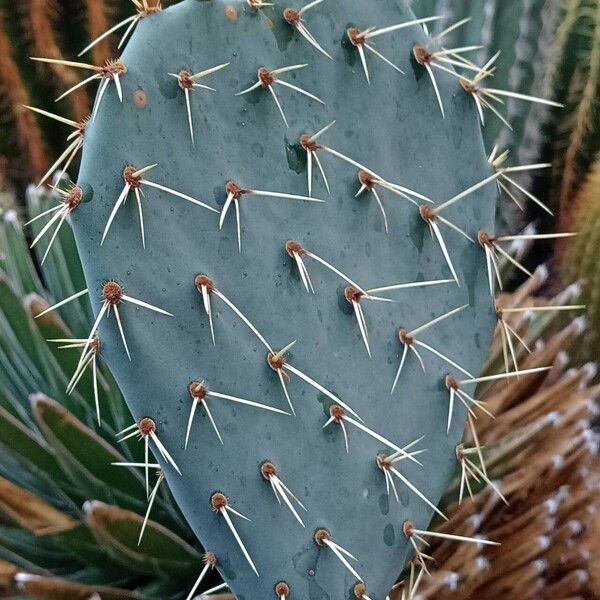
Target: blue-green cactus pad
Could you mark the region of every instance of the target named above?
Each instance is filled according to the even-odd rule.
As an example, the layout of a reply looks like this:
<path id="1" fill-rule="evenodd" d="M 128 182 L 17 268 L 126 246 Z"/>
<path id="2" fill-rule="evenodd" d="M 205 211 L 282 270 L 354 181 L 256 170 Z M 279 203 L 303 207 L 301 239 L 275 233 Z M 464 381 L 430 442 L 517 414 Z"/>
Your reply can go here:
<path id="1" fill-rule="evenodd" d="M 219 231 L 219 215 L 179 198 L 142 185 L 147 244 L 143 250 L 134 194 L 119 211 L 102 247 L 99 240 L 123 186 L 123 167 L 157 165 L 146 177 L 220 209 L 226 200 L 225 184 L 232 179 L 245 188 L 307 195 L 306 152 L 298 145 L 301 133 L 314 133 L 335 119 L 336 123 L 319 141 L 367 166 L 390 182 L 401 184 L 440 203 L 490 175 L 473 102 L 454 76 L 435 71 L 447 116 L 442 119 L 428 74 L 411 55 L 414 43 L 435 47 L 419 25 L 373 39 L 376 49 L 402 68 L 404 76 L 367 51 L 371 82 L 368 86 L 356 48 L 346 38 L 347 27 L 384 27 L 415 18 L 402 0 L 328 0 L 305 14 L 307 28 L 334 60 L 317 51 L 282 18 L 284 3 L 255 12 L 242 0 L 186 0 L 140 22 L 124 53 L 123 103 L 110 84 L 94 121 L 87 126 L 80 182 L 88 197 L 72 217 L 94 308 L 98 313 L 106 280 L 117 280 L 128 294 L 173 313 L 172 319 L 126 303 L 119 309 L 133 360 L 127 359 L 113 315 L 101 323 L 102 353 L 117 379 L 136 420 L 149 415 L 157 423 L 157 433 L 183 473 L 160 460 L 177 501 L 205 548 L 217 554 L 219 571 L 239 600 L 275 599 L 274 584 L 284 580 L 290 587 L 289 600 L 352 600 L 356 581 L 330 550 L 314 543 L 315 529 L 327 527 L 333 540 L 358 558 L 351 562 L 364 580 L 371 599 L 383 600 L 413 552 L 402 528 L 407 518 L 425 530 L 433 510 L 398 481 L 401 503 L 387 496 L 384 476 L 375 459 L 386 447 L 349 423 L 350 453 L 346 453 L 340 425 L 322 428 L 329 418 L 330 400 L 292 374 L 288 388 L 298 416 L 285 416 L 213 398 L 209 403 L 225 442 L 221 446 L 203 409 L 198 407 L 187 451 L 184 442 L 191 401 L 187 385 L 203 379 L 208 389 L 289 410 L 276 373 L 268 367 L 266 349 L 241 319 L 216 296 L 212 296 L 216 342 L 214 347 L 202 299 L 193 282 L 201 272 L 254 324 L 276 350 L 297 339 L 286 360 L 350 404 L 370 428 L 401 447 L 423 435 L 422 467 L 405 460 L 397 467 L 435 504 L 456 467 L 454 449 L 461 438 L 466 414 L 456 407 L 451 432 L 447 435 L 448 392 L 443 381 L 451 366 L 422 349 L 426 373 L 411 352 L 394 395 L 389 393 L 402 351 L 397 329 L 415 327 L 466 303 L 468 308 L 424 333 L 422 339 L 476 375 L 481 368 L 495 322 L 482 248 L 447 228 L 442 230 L 461 283 L 387 293 L 394 303 L 363 300 L 373 357 L 368 358 L 352 307 L 343 296 L 346 282 L 318 262 L 305 258 L 316 294 L 307 293 L 284 243 L 295 240 L 348 275 L 364 289 L 405 282 L 449 278 L 451 273 L 416 206 L 380 187 L 389 222 L 389 236 L 372 193 L 354 197 L 360 186 L 356 168 L 326 152 L 318 152 L 332 189 L 329 196 L 315 167 L 313 195 L 324 204 L 249 196 L 241 197 L 242 253 L 238 253 L 233 206 Z M 496 191 L 493 182 L 443 213 L 475 238 L 480 227 L 492 230 Z M 290 125 L 287 129 L 270 94 L 265 88 L 240 97 L 235 94 L 253 84 L 260 66 L 271 69 L 305 63 L 309 66 L 281 78 L 322 98 L 325 106 L 282 86 L 275 86 Z M 230 61 L 230 66 L 201 81 L 218 92 L 196 89 L 191 94 L 196 143 L 191 144 L 183 90 L 169 73 L 197 72 Z M 276 464 L 280 478 L 306 507 L 304 530 L 262 477 L 259 468 L 266 459 Z M 230 505 L 252 520 L 231 517 L 261 575 L 255 576 L 221 515 L 211 510 L 210 497 L 217 490 L 227 495 Z"/>

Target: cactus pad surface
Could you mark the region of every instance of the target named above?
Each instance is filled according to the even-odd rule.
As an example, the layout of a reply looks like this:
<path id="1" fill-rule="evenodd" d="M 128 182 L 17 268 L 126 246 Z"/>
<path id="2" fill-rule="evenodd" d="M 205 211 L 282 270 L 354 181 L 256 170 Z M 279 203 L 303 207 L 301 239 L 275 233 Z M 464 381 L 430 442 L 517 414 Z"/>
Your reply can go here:
<path id="1" fill-rule="evenodd" d="M 435 75 L 446 114 L 443 119 L 427 69 L 415 60 L 414 45 L 438 50 L 418 24 L 367 39 L 353 36 L 371 27 L 385 28 L 416 18 L 400 0 L 326 0 L 297 17 L 302 5 L 251 6 L 244 0 L 187 0 L 141 20 L 120 59 L 122 99 L 111 79 L 86 130 L 79 184 L 84 196 L 72 217 L 92 303 L 99 318 L 100 350 L 120 385 L 136 422 L 131 431 L 148 441 L 184 514 L 238 600 L 269 599 L 285 588 L 288 600 L 384 599 L 413 552 L 404 522 L 426 529 L 456 464 L 455 448 L 461 439 L 467 411 L 456 405 L 449 433 L 447 374 L 466 377 L 433 349 L 475 377 L 479 373 L 496 321 L 488 287 L 485 252 L 430 214 L 437 206 L 492 175 L 483 147 L 476 106 L 455 76 L 438 70 Z M 493 231 L 497 190 L 493 180 L 445 210 L 442 216 L 476 239 L 478 230 Z M 424 436 L 409 452 L 428 450 L 393 465 L 429 502 L 396 478 L 399 501 L 386 489 L 385 458 Z M 458 280 L 458 286 L 429 223 L 438 225 Z M 392 285 L 442 280 L 437 285 L 381 290 Z M 394 392 L 390 392 L 404 349 L 407 355 Z M 364 46 L 365 42 L 400 68 L 403 75 Z M 415 329 L 457 309 L 455 313 L 416 334 Z M 371 83 L 365 77 L 359 50 L 364 50 Z M 236 209 L 240 218 L 241 252 L 238 247 Z M 335 120 L 335 124 L 315 140 L 313 135 Z M 143 215 L 145 249 L 140 234 L 140 210 Z M 277 69 L 306 65 L 283 73 Z"/>

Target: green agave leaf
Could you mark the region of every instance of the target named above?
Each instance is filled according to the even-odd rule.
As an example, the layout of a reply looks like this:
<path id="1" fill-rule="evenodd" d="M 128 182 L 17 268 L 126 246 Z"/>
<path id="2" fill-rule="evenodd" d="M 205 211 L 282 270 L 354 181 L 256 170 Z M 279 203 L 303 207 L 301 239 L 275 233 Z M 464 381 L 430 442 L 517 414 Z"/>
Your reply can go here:
<path id="1" fill-rule="evenodd" d="M 91 369 L 86 370 L 77 387 L 72 394 L 67 395 L 65 391 L 71 378 L 77 367 L 80 355 L 80 350 L 74 349 L 67 350 L 59 348 L 58 344 L 47 342 L 52 339 L 71 339 L 73 336 L 67 326 L 57 313 L 49 313 L 39 318 L 35 318 L 48 307 L 46 302 L 38 295 L 29 295 L 25 301 L 25 309 L 32 329 L 37 332 L 36 338 L 39 342 L 39 352 L 45 356 L 45 360 L 52 370 L 59 397 L 64 406 L 87 425 L 92 427 L 96 418 Z M 99 394 L 103 403 L 106 401 L 105 395 L 108 385 L 106 378 L 102 375 L 99 379 Z"/>
<path id="2" fill-rule="evenodd" d="M 73 515 L 79 515 L 82 498 L 64 476 L 62 472 L 56 477 L 51 475 L 28 460 L 25 456 L 17 454 L 10 446 L 0 443 L 0 454 L 3 458 L 0 462 L 0 476 L 33 493 L 50 503 L 58 509 Z"/>
<path id="3" fill-rule="evenodd" d="M 179 577 L 188 578 L 195 565 L 201 565 L 201 555 L 185 541 L 158 523 L 149 520 L 140 545 L 138 542 L 143 519 L 135 513 L 97 502 L 90 502 L 85 507 L 88 525 L 93 533 L 103 545 L 108 546 L 114 551 L 114 558 L 121 561 L 126 565 L 135 564 L 137 570 L 150 573 L 160 573 L 170 579 Z"/>
<path id="4" fill-rule="evenodd" d="M 84 378 L 88 384 L 88 389 L 79 386 L 72 394 L 67 394 L 66 389 L 74 371 L 68 371 L 64 369 L 57 354 L 58 348 L 48 342 L 52 337 L 47 338 L 36 317 L 43 310 L 47 309 L 47 304 L 38 294 L 32 294 L 25 297 L 23 304 L 33 336 L 36 349 L 45 368 L 46 379 L 52 384 L 50 395 L 60 401 L 62 405 L 87 424 L 91 424 L 95 418 L 95 411 L 91 378 L 87 372 Z M 46 333 L 51 336 L 58 335 L 64 336 L 68 330 L 57 314 L 48 314 L 41 318 L 46 325 L 51 324 Z"/>
<path id="5" fill-rule="evenodd" d="M 28 461 L 35 465 L 56 481 L 64 480 L 61 468 L 53 453 L 44 440 L 26 427 L 4 408 L 0 407 L 0 443 L 4 444 L 10 449 L 12 453 L 20 455 Z"/>
<path id="6" fill-rule="evenodd" d="M 111 466 L 112 462 L 125 462 L 124 457 L 114 448 L 58 403 L 45 396 L 38 394 L 31 399 L 34 416 L 47 441 L 56 452 L 57 457 L 69 479 L 88 499 L 97 499 L 145 511 L 145 491 L 142 478 L 132 471 Z"/>
<path id="7" fill-rule="evenodd" d="M 43 339 L 61 374 L 61 384 L 66 387 L 77 367 L 82 350 L 76 348 L 68 349 L 60 348 L 62 344 L 50 343 L 46 340 L 59 339 L 74 339 L 73 335 L 66 324 L 56 312 L 49 313 L 38 319 L 32 318 L 37 315 L 47 307 L 47 303 L 40 304 L 40 298 L 36 296 L 37 302 L 30 300 L 27 307 L 34 324 Z M 131 423 L 131 415 L 112 376 L 99 357 L 97 364 L 98 368 L 98 385 L 101 414 L 104 424 L 102 428 L 98 433 L 111 443 L 114 441 L 114 432 L 120 431 Z M 73 402 L 67 402 L 66 406 L 89 427 L 95 428 L 97 422 L 94 401 L 92 369 L 88 369 L 82 378 L 73 394 Z"/>
<path id="8" fill-rule="evenodd" d="M 0 388 L 5 387 L 24 402 L 32 391 L 38 391 L 64 398 L 65 377 L 34 322 L 31 309 L 32 304 L 39 306 L 43 301 L 38 295 L 31 294 L 21 299 L 11 287 L 12 283 L 0 277 L 0 347 L 3 371 L 0 375 Z M 78 400 L 80 412 L 86 406 L 80 397 L 73 400 Z M 74 404 L 71 399 L 65 398 L 66 405 Z"/>
<path id="9" fill-rule="evenodd" d="M 23 359 L 18 359 L 15 366 L 15 356 L 7 354 L 0 339 L 0 363 L 3 367 L 0 371 L 0 398 L 1 404 L 16 416 L 23 416 L 24 420 L 27 420 L 22 410 L 25 405 L 24 399 L 27 398 L 28 390 L 28 385 L 22 380 L 20 367 L 24 366 Z M 1 323 L 2 317 L 0 312 L 0 332 L 2 331 Z M 5 336 L 0 333 L 0 338 Z M 35 379 L 32 374 L 31 379 Z"/>
<path id="10" fill-rule="evenodd" d="M 1 213 L 0 226 L 0 267 L 17 286 L 16 291 L 21 295 L 36 292 L 40 292 L 43 288 L 32 261 L 27 242 L 16 214 L 13 210 Z"/>
<path id="11" fill-rule="evenodd" d="M 4 372 L 0 374 L 0 406 L 13 416 L 29 426 L 34 427 L 34 424 L 28 411 L 28 408 L 22 400 L 18 399 L 6 383 L 7 374 Z M 5 356 L 4 352 L 0 349 L 0 363 L 3 367 L 8 366 L 8 363 L 4 361 Z"/>
<path id="12" fill-rule="evenodd" d="M 37 566 L 38 569 L 68 569 L 72 568 L 73 562 L 73 558 L 65 554 L 62 549 L 52 546 L 54 545 L 44 543 L 38 536 L 31 532 L 18 528 L 12 527 L 0 526 L 0 558 L 15 562 L 10 557 L 10 553 L 16 556 Z M 20 560 L 18 564 L 24 564 Z"/>
<path id="13" fill-rule="evenodd" d="M 0 274 L 0 359 L 4 368 L 0 376 L 0 393 L 6 399 L 21 398 L 23 403 L 32 391 L 41 391 L 61 398 L 68 407 L 83 417 L 91 410 L 79 393 L 68 399 L 64 393 L 67 381 L 66 375 L 49 348 L 32 316 L 48 305 L 36 293 L 30 293 L 23 299 L 15 288 L 20 286 Z M 23 413 L 12 403 L 5 402 L 4 406 L 23 419 Z"/>
<path id="14" fill-rule="evenodd" d="M 92 480 L 91 486 L 78 490 L 85 500 L 90 498 L 113 502 L 136 511 L 140 514 L 146 514 L 147 502 L 141 476 L 132 470 L 114 466 L 110 463 L 135 460 L 142 461 L 143 447 L 134 440 L 131 443 L 137 453 L 132 455 L 126 451 L 126 447 L 122 448 L 123 454 L 113 448 L 111 443 L 116 438 L 102 428 L 98 434 L 79 421 L 71 414 L 68 418 L 76 432 L 80 432 L 79 440 L 69 432 L 69 427 L 62 421 L 64 440 L 58 438 L 57 442 L 68 449 L 68 454 L 73 453 L 74 460 L 79 463 L 79 457 L 83 456 L 82 463 L 76 469 L 74 477 L 80 468 L 84 470 Z M 163 522 L 185 537 L 191 535 L 187 525 L 181 516 L 168 491 L 164 488 L 156 499 L 153 514 Z M 87 438 L 90 434 L 94 440 L 102 442 L 103 446 L 102 452 L 92 452 Z M 63 450 L 57 450 L 59 467 L 69 473 L 61 459 Z M 117 397 L 109 400 L 123 404 L 122 397 L 115 392 Z M 128 417 L 127 424 L 132 420 L 127 409 L 123 407 L 123 421 L 126 413 Z M 58 412 L 69 412 L 54 402 L 53 406 L 59 406 Z M 53 423 L 61 418 L 57 415 L 52 418 Z M 96 486 L 99 479 L 100 491 Z M 64 480 L 64 472 L 59 476 Z M 128 459 L 122 458 L 124 453 Z M 56 450 L 51 441 L 50 445 Z"/>
<path id="15" fill-rule="evenodd" d="M 78 560 L 87 565 L 98 567 L 100 565 L 105 572 L 107 560 L 111 565 L 110 570 L 111 582 L 120 575 L 126 574 L 123 566 L 112 560 L 102 545 L 98 544 L 97 540 L 92 534 L 87 526 L 82 523 L 76 523 L 57 531 L 51 532 L 40 536 L 42 539 L 47 540 L 58 547 L 64 548 L 66 552 L 75 556 Z M 97 582 L 97 579 L 90 579 L 89 582 Z"/>
<path id="16" fill-rule="evenodd" d="M 78 583 L 86 585 L 103 586 L 127 589 L 136 589 L 141 593 L 148 595 L 145 589 L 138 587 L 140 576 L 139 574 L 128 571 L 121 566 L 112 562 L 104 555 L 103 562 L 99 562 L 96 566 L 87 566 L 74 572 L 69 574 L 68 578 L 63 575 L 70 583 Z"/>
<path id="17" fill-rule="evenodd" d="M 28 318 L 22 303 L 22 297 L 12 289 L 11 284 L 5 277 L 0 276 L 0 330 L 3 334 L 0 343 L 8 355 L 14 355 L 13 362 L 21 361 L 25 364 L 22 366 L 24 379 L 28 374 L 40 385 L 44 383 L 44 378 L 39 374 L 44 372 L 45 367 L 38 354 L 34 339 L 34 334 L 29 325 Z"/>
<path id="18" fill-rule="evenodd" d="M 10 356 L 20 343 L 25 352 L 17 350 L 10 363 L 13 367 L 11 376 L 13 395 L 19 395 L 24 398 L 33 391 L 40 391 L 57 398 L 88 425 L 92 425 L 95 410 L 91 403 L 93 396 L 91 376 L 86 374 L 72 397 L 65 396 L 64 390 L 78 361 L 77 352 L 61 352 L 53 345 L 48 345 L 44 340 L 52 338 L 86 336 L 91 322 L 91 314 L 88 298 L 83 298 L 61 311 L 64 321 L 55 313 L 47 315 L 40 324 L 33 317 L 49 305 L 36 293 L 29 293 L 23 306 L 20 294 L 28 288 L 13 280 L 18 276 L 18 269 L 10 269 L 11 276 L 0 283 L 0 322 L 4 317 L 13 333 L 12 341 L 17 342 L 5 348 L 5 355 Z M 49 257 L 42 269 L 53 298 L 62 299 L 86 287 L 71 229 L 67 226 L 62 228 Z M 105 369 L 101 369 L 105 376 L 101 380 L 100 395 L 106 393 L 105 404 L 111 408 L 106 414 L 114 429 L 120 430 L 130 422 L 130 415 L 114 382 Z M 30 215 L 35 217 L 45 206 L 43 200 L 51 198 L 49 194 L 29 190 L 28 203 Z M 35 272 L 23 234 L 14 228 L 11 220 L 10 232 L 19 237 L 21 250 L 28 255 L 28 267 Z M 18 263 L 25 266 L 26 262 L 23 257 Z M 69 333 L 75 326 L 75 335 Z M 9 224 L 1 223 L 6 230 Z M 35 223 L 38 230 L 43 225 Z M 41 283 L 36 289 L 43 290 Z"/>

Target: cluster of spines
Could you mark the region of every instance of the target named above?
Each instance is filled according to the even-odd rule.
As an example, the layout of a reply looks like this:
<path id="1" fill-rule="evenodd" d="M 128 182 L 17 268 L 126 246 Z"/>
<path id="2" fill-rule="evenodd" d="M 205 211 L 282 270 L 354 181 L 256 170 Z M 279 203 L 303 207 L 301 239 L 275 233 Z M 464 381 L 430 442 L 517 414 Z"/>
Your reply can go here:
<path id="1" fill-rule="evenodd" d="M 387 216 L 377 188 L 386 190 L 410 202 L 430 228 L 452 275 L 452 279 L 384 285 L 370 290 L 362 287 L 329 262 L 295 241 L 288 241 L 284 248 L 297 265 L 302 282 L 308 292 L 315 293 L 305 259 L 313 259 L 348 284 L 345 291 L 346 300 L 352 305 L 366 350 L 371 355 L 367 321 L 362 304 L 364 300 L 394 301 L 374 294 L 409 288 L 460 282 L 440 228 L 442 224 L 472 242 L 474 238 L 443 216 L 443 211 L 492 182 L 505 189 L 509 183 L 527 195 L 510 177 L 511 172 L 538 169 L 549 165 L 502 167 L 507 157 L 494 151 L 489 161 L 494 173 L 436 207 L 427 196 L 387 180 L 356 160 L 322 143 L 320 139 L 332 126 L 333 122 L 313 136 L 303 135 L 298 142 L 308 155 L 308 196 L 245 188 L 233 181 L 226 182 L 227 201 L 221 212 L 220 228 L 232 204 L 236 212 L 239 250 L 241 246 L 240 201 L 246 196 L 262 196 L 281 199 L 324 202 L 312 197 L 312 167 L 314 158 L 328 192 L 330 188 L 318 151 L 324 152 L 356 168 L 360 187 L 357 196 L 368 190 L 377 201 L 388 231 Z M 387 491 L 397 496 L 394 477 L 400 480 L 435 511 L 444 515 L 393 466 L 400 460 L 409 459 L 420 464 L 415 457 L 423 450 L 411 450 L 421 439 L 402 448 L 370 429 L 352 408 L 312 378 L 287 362 L 286 353 L 295 342 L 277 352 L 243 312 L 218 289 L 210 277 L 200 273 L 193 282 L 201 295 L 204 308 L 209 320 L 212 339 L 216 344 L 211 301 L 213 296 L 224 302 L 252 331 L 267 349 L 267 363 L 277 374 L 291 411 L 296 413 L 286 386 L 292 373 L 331 399 L 330 417 L 323 427 L 336 423 L 341 428 L 347 452 L 349 448 L 348 424 L 355 427 L 387 447 L 393 454 L 373 457 L 385 477 Z M 527 101 L 556 104 L 545 100 L 485 87 L 481 82 L 493 74 L 497 54 L 482 68 L 461 56 L 475 47 L 431 50 L 418 44 L 413 49 L 414 60 L 429 73 L 442 116 L 444 106 L 434 73 L 434 67 L 457 77 L 465 91 L 472 95 L 483 123 L 485 107 L 502 118 L 491 102 L 512 96 Z M 466 376 L 462 381 L 448 374 L 445 381 L 450 393 L 448 430 L 451 422 L 454 401 L 457 397 L 466 407 L 473 440 L 478 441 L 474 425 L 475 409 L 486 409 L 463 390 L 461 386 L 477 384 L 490 378 L 476 378 L 453 360 L 417 338 L 420 333 L 466 308 L 460 306 L 412 330 L 400 327 L 398 336 L 404 350 L 392 389 L 392 394 L 410 350 L 425 370 L 425 364 L 419 350 L 427 350 Z M 71 391 L 88 365 L 94 365 L 101 348 L 98 332 L 102 319 L 113 311 L 127 356 L 131 359 L 119 310 L 120 305 L 128 302 L 167 316 L 173 316 L 164 310 L 128 295 L 120 283 L 111 280 L 103 286 L 101 309 L 87 339 L 72 341 L 82 347 L 81 358 L 70 386 Z M 181 192 L 149 180 L 145 176 L 156 164 L 140 168 L 128 164 L 123 173 L 124 187 L 114 206 L 103 234 L 104 241 L 119 209 L 133 192 L 138 205 L 143 246 L 145 241 L 141 188 L 146 186 L 183 199 L 214 212 L 214 208 Z M 145 442 L 145 461 L 141 465 L 145 470 L 149 507 L 144 526 L 164 473 L 160 472 L 156 486 L 150 491 L 148 471 L 156 466 L 149 462 L 150 441 L 169 466 L 179 472 L 179 468 L 158 436 L 156 422 L 150 417 L 144 417 L 122 432 L 122 441 L 136 435 Z M 376 37 L 433 21 L 433 17 L 380 28 L 350 29 L 345 33 L 359 54 L 367 81 L 371 83 L 366 50 L 403 75 L 402 70 L 379 52 L 370 41 Z M 321 99 L 310 92 L 280 79 L 280 75 L 308 67 L 303 64 L 272 69 L 260 68 L 257 83 L 237 95 L 263 88 L 270 93 L 286 126 L 288 122 L 281 102 L 274 89 L 276 84 L 323 104 Z M 273 412 L 290 414 L 254 401 L 210 390 L 202 381 L 189 384 L 192 405 L 185 443 L 189 441 L 195 408 L 203 405 L 219 440 L 224 441 L 206 402 L 210 396 Z M 91 120 L 95 119 L 101 101 L 110 82 L 114 82 L 119 98 L 122 102 L 121 78 L 127 75 L 127 66 L 119 59 L 100 66 L 60 61 L 68 66 L 91 70 L 94 74 L 67 92 L 94 80 L 101 80 L 100 90 Z M 500 246 L 500 242 L 541 237 L 536 235 L 495 237 L 481 230 L 477 237 L 487 260 L 491 295 L 495 292 L 494 276 L 501 283 L 497 254 L 531 274 Z M 67 192 L 60 192 L 62 203 L 43 214 L 54 214 L 33 243 L 38 241 L 57 223 L 48 251 L 62 224 L 81 201 L 83 190 L 76 185 Z M 319 547 L 330 549 L 358 581 L 354 590 L 356 597 L 368 600 L 366 586 L 350 562 L 357 559 L 333 540 L 331 532 L 323 528 L 316 531 L 314 541 Z M 271 484 L 277 501 L 285 503 L 300 525 L 305 526 L 293 502 L 307 510 L 277 475 L 277 467 L 269 461 L 261 463 L 260 475 Z M 457 447 L 456 455 L 463 472 L 463 486 L 470 491 L 469 477 L 480 477 L 489 483 L 481 450 L 477 442 L 474 448 Z M 193 144 L 194 134 L 190 93 L 195 88 L 206 88 L 198 80 L 231 65 L 224 63 L 193 74 L 185 70 L 168 74 L 176 78 L 185 95 L 188 123 Z M 218 490 L 209 498 L 212 509 L 224 518 L 248 562 L 258 576 L 258 571 L 234 525 L 229 514 L 248 519 L 232 507 L 226 495 Z M 303 23 L 301 15 L 325 1 L 318 0 L 300 9 L 286 9 L 282 17 L 321 54 L 332 58 Z M 69 122 L 74 129 L 70 145 L 41 183 L 45 182 L 54 169 L 66 170 L 83 144 L 87 122 Z M 431 533 L 418 529 L 408 520 L 403 529 L 415 552 L 423 571 L 427 570 L 422 547 Z M 151 8 L 144 2 L 135 2 L 139 13 L 118 26 L 129 25 L 126 36 L 140 19 L 160 11 L 160 6 Z M 286 599 L 290 591 L 287 583 L 281 581 L 274 586 L 276 596 Z M 520 371 L 515 360 L 515 370 L 492 378 L 518 377 L 538 370 Z M 210 554 L 194 592 L 209 568 L 217 564 L 216 556 Z M 472 79 L 457 74 L 451 67 L 474 72 Z M 84 290 L 48 309 L 53 309 L 85 294 Z M 260 10 L 267 3 L 248 0 L 251 9 Z M 489 543 L 478 538 L 463 538 L 465 542 Z M 476 452 L 479 465 L 467 457 Z M 556 234 L 548 237 L 560 237 L 573 234 Z M 53 118 L 59 118 L 49 113 L 38 111 Z"/>
<path id="2" fill-rule="evenodd" d="M 460 478 L 455 478 L 445 499 L 450 521 L 436 525 L 439 531 L 473 535 L 485 530 L 490 538 L 501 542 L 501 547 L 463 547 L 450 541 L 436 540 L 428 552 L 440 567 L 430 578 L 419 580 L 419 591 L 415 599 L 436 598 L 451 599 L 457 596 L 471 599 L 504 597 L 585 597 L 593 593 L 594 586 L 585 584 L 593 567 L 595 552 L 593 528 L 598 486 L 597 469 L 598 434 L 592 428 L 598 413 L 597 403 L 598 389 L 592 383 L 597 371 L 596 364 L 589 363 L 580 368 L 569 368 L 570 358 L 567 352 L 582 343 L 587 324 L 582 316 L 564 324 L 558 313 L 541 314 L 530 320 L 520 312 L 507 314 L 507 318 L 532 345 L 533 355 L 527 359 L 529 368 L 553 363 L 552 371 L 519 381 L 516 377 L 510 386 L 497 386 L 493 381 L 482 384 L 477 396 L 497 415 L 495 419 L 486 418 L 480 425 L 482 440 L 488 447 L 487 461 L 493 473 L 494 487 L 485 487 L 475 478 L 474 502 L 461 504 L 453 502 L 459 489 Z M 580 294 L 575 285 L 548 299 L 535 296 L 548 277 L 544 268 L 538 268 L 534 278 L 528 280 L 513 294 L 503 296 L 504 306 L 526 311 L 527 307 L 560 306 Z M 414 564 L 404 582 L 398 586 L 402 600 L 409 599 L 419 574 Z M 500 331 L 495 336 L 490 364 L 498 364 L 501 353 Z M 533 345 L 541 330 L 547 334 Z"/>

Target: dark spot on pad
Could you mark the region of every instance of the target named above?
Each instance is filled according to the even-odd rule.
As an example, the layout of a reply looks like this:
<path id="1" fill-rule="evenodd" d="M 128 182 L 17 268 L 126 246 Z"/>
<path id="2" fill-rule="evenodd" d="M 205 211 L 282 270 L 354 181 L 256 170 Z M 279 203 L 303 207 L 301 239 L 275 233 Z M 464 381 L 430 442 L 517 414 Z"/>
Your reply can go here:
<path id="1" fill-rule="evenodd" d="M 395 543 L 396 536 L 393 524 L 388 524 L 385 528 L 383 534 L 383 540 L 386 545 L 392 547 Z"/>
<path id="2" fill-rule="evenodd" d="M 168 75 L 162 66 L 154 69 L 154 78 L 157 85 L 162 96 L 168 99 L 174 99 L 179 95 L 180 89 L 177 79 Z"/>
<path id="3" fill-rule="evenodd" d="M 295 30 L 291 25 L 284 21 L 279 13 L 272 21 L 272 25 L 271 30 L 275 38 L 279 50 L 282 52 L 286 51 L 292 40 L 296 34 Z"/>
<path id="4" fill-rule="evenodd" d="M 347 35 L 346 32 L 348 28 L 356 27 L 356 25 L 349 22 L 343 30 L 343 35 L 340 41 L 340 44 L 344 52 L 344 58 L 347 64 L 353 67 L 360 61 L 359 55 L 356 47 L 352 44 Z"/>
<path id="5" fill-rule="evenodd" d="M 387 515 L 389 512 L 390 506 L 390 502 L 389 497 L 387 493 L 383 494 L 380 494 L 378 502 L 380 510 L 383 515 Z"/>
<path id="6" fill-rule="evenodd" d="M 291 144 L 285 139 L 285 144 L 286 156 L 289 168 L 293 171 L 299 174 L 307 171 L 307 154 L 306 152 L 299 143 Z"/>
<path id="7" fill-rule="evenodd" d="M 414 212 L 409 218 L 409 228 L 410 238 L 414 246 L 421 252 L 422 252 L 426 233 L 428 228 L 426 224 L 417 212 Z"/>
<path id="8" fill-rule="evenodd" d="M 91 201 L 93 199 L 94 195 L 94 190 L 92 186 L 88 184 L 83 183 L 79 183 L 79 186 L 82 188 L 83 194 L 81 202 L 83 203 L 87 203 Z"/>
<path id="9" fill-rule="evenodd" d="M 264 148 L 260 143 L 256 142 L 252 144 L 252 150 L 255 155 L 259 158 L 263 157 L 265 152 Z"/>

